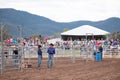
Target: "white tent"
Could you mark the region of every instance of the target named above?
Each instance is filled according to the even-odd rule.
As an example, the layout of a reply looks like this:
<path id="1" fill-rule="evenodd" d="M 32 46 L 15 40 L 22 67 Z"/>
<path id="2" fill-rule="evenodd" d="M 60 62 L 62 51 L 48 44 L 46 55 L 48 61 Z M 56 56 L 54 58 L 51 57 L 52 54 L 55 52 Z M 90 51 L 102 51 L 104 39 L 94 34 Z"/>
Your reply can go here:
<path id="1" fill-rule="evenodd" d="M 110 33 L 106 31 L 92 26 L 86 25 L 82 26 L 81 26 L 68 31 L 61 33 L 61 35 L 79 35 L 77 36 L 82 35 L 105 35 Z"/>
<path id="2" fill-rule="evenodd" d="M 88 25 L 83 25 L 85 26 L 81 26 L 70 30 L 65 32 L 61 33 L 61 36 L 93 36 L 91 35 L 98 36 L 103 36 L 107 34 L 111 34 L 109 32 L 95 27 Z"/>
<path id="3" fill-rule="evenodd" d="M 55 44 L 58 40 L 58 42 L 61 41 L 61 38 L 57 38 L 48 40 L 46 41 L 50 44 L 51 43 Z"/>

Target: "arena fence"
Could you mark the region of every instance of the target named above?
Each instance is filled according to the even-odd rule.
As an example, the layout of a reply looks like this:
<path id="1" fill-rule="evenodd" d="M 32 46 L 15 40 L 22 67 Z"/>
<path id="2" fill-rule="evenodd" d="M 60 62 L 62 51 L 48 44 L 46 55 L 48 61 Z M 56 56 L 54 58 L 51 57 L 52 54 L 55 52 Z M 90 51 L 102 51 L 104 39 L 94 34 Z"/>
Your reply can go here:
<path id="1" fill-rule="evenodd" d="M 24 63 L 33 65 L 30 63 L 35 62 L 37 62 L 37 59 L 33 59 L 31 58 L 36 58 L 38 57 L 37 50 L 37 46 L 32 46 L 28 48 L 29 47 L 25 47 L 23 48 L 22 46 L 18 46 L 18 54 L 17 59 L 13 57 L 15 57 L 14 53 L 13 55 L 13 50 L 16 48 L 12 46 L 3 46 L 5 47 L 1 48 L 0 53 L 0 66 L 1 72 L 11 70 L 23 70 L 24 67 L 23 66 Z M 56 48 L 56 54 L 54 56 L 54 63 L 58 62 L 59 61 L 72 61 L 70 62 L 75 63 L 77 59 L 78 60 L 86 60 L 84 61 L 94 60 L 94 56 L 93 54 L 94 52 L 93 47 L 88 46 L 84 46 L 80 47 L 77 49 L 73 46 L 72 48 L 68 49 Z M 115 48 L 113 49 L 104 48 L 103 53 L 103 58 L 107 56 L 108 57 L 112 58 L 113 57 L 120 57 L 120 50 Z M 42 51 L 43 53 L 43 58 L 45 58 L 47 59 L 42 60 L 44 61 L 48 61 L 47 60 L 48 53 L 47 52 L 47 47 L 43 47 Z M 66 59 L 61 59 L 61 57 L 64 58 Z M 3 53 L 2 51 L 3 48 Z"/>
<path id="2" fill-rule="evenodd" d="M 56 61 L 62 61 L 69 60 L 70 61 L 71 59 L 71 62 L 75 62 L 75 60 L 86 60 L 86 61 L 90 60 L 94 60 L 94 54 L 93 56 L 94 52 L 93 47 L 89 46 L 82 46 L 84 47 L 80 47 L 77 49 L 73 47 L 69 49 L 56 48 L 56 54 L 54 56 L 54 63 Z M 24 49 L 25 54 L 25 58 L 29 58 L 26 60 L 24 61 L 28 63 L 28 64 L 32 62 L 37 62 L 37 60 L 33 60 L 30 58 L 37 58 L 38 57 L 37 54 L 37 46 L 33 48 L 32 47 L 28 49 Z M 105 49 L 104 47 L 103 54 L 103 58 L 107 58 L 105 57 L 110 58 L 119 57 L 120 55 L 120 50 L 116 49 Z M 47 48 L 44 48 L 44 46 L 42 51 L 43 53 L 43 58 L 47 58 L 48 54 L 47 53 Z M 64 60 L 64 59 L 61 60 L 60 57 L 66 57 L 68 58 Z M 48 59 L 44 60 L 42 61 L 48 61 L 46 60 Z"/>
<path id="3" fill-rule="evenodd" d="M 118 47 L 114 47 L 108 48 L 110 47 L 104 47 L 103 53 L 103 57 L 115 58 L 113 57 L 119 58 L 120 56 L 120 48 Z"/>
<path id="4" fill-rule="evenodd" d="M 68 60 L 74 63 L 76 59 L 77 60 L 84 60 L 88 61 L 89 60 L 93 60 L 94 58 L 93 54 L 93 50 L 89 47 L 85 47 L 87 48 L 83 47 L 82 46 L 81 50 L 79 49 L 75 49 L 74 47 L 72 48 L 71 48 L 68 50 L 69 49 L 65 50 L 67 49 L 56 48 L 56 54 L 54 56 L 54 62 L 57 61 L 64 61 Z M 31 48 L 33 47 L 29 48 L 30 49 L 26 48 L 24 49 L 25 57 L 25 58 L 29 58 L 24 61 L 29 64 L 32 62 L 37 62 L 37 60 L 33 60 L 30 58 L 37 58 L 38 57 L 37 52 L 37 47 Z M 47 52 L 47 48 L 43 48 L 42 50 L 43 54 L 43 58 L 47 58 L 48 54 Z M 68 58 L 64 60 L 64 59 L 61 60 L 60 58 L 62 57 L 66 57 Z M 48 59 L 44 60 L 42 61 L 48 61 L 46 60 Z"/>
<path id="5" fill-rule="evenodd" d="M 5 46 L 3 48 L 3 52 L 2 49 L 0 54 L 1 56 L 0 55 L 1 63 L 0 61 L 1 68 L 1 72 L 7 71 L 10 70 L 22 70 L 22 65 L 24 62 L 24 56 L 23 52 L 24 54 L 22 47 L 18 47 L 18 55 L 13 54 L 13 50 L 17 47 Z M 3 54 L 3 55 L 2 56 L 2 54 Z"/>

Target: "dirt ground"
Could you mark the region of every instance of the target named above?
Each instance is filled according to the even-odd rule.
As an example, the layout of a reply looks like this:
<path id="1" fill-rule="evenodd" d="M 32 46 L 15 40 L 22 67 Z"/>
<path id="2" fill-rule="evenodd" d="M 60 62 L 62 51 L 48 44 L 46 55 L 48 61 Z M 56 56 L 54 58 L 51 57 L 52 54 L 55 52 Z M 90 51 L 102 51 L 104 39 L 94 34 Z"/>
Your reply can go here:
<path id="1" fill-rule="evenodd" d="M 41 68 L 39 71 L 37 68 L 37 62 L 33 62 L 31 63 L 32 67 L 32 68 L 25 69 L 22 71 L 16 70 L 12 71 L 8 71 L 2 73 L 4 74 L 0 74 L 0 80 L 120 80 L 120 58 L 115 59 L 117 58 L 112 59 L 114 58 L 108 58 L 110 59 L 106 58 L 101 61 L 102 62 L 98 62 L 91 60 L 88 61 L 84 60 L 76 60 L 74 64 L 69 58 L 69 60 L 66 58 L 59 58 L 59 60 L 64 60 L 62 61 L 55 61 L 54 66 L 52 68 L 48 69 L 47 66 L 47 61 L 43 61 L 41 67 Z"/>

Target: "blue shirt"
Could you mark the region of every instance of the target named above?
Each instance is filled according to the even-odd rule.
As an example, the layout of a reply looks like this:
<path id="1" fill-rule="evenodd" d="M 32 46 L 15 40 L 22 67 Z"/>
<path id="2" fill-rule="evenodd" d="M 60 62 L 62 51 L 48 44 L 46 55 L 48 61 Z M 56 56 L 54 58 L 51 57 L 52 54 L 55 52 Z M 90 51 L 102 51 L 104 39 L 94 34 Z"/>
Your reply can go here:
<path id="1" fill-rule="evenodd" d="M 116 41 L 112 43 L 114 44 L 112 45 L 118 45 L 118 42 Z"/>
<path id="2" fill-rule="evenodd" d="M 55 48 L 51 47 L 49 47 L 47 51 L 47 53 L 51 54 L 55 54 Z"/>
<path id="3" fill-rule="evenodd" d="M 38 49 L 38 55 L 41 55 L 42 57 L 42 53 L 41 49 Z"/>

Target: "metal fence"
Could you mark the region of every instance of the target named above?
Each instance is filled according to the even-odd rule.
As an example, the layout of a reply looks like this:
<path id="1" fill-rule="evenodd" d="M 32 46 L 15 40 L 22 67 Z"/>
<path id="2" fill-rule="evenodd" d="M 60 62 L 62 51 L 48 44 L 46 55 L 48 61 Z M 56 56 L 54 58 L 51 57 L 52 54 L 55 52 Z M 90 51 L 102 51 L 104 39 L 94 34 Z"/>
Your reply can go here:
<path id="1" fill-rule="evenodd" d="M 3 46 L 3 52 L 1 49 L 0 52 L 1 57 L 0 55 L 1 62 L 0 60 L 1 69 L 0 67 L 1 71 L 2 72 L 10 70 L 22 70 L 22 65 L 24 62 L 24 53 L 22 47 L 18 47 L 18 54 L 14 54 L 13 51 L 17 48 L 15 47 L 7 46 Z M 3 54 L 3 55 L 2 56 L 2 54 Z"/>
<path id="2" fill-rule="evenodd" d="M 78 49 L 77 49 L 73 47 L 69 49 L 59 48 L 54 49 L 57 50 L 54 52 L 56 52 L 54 56 L 54 62 L 57 61 L 64 61 L 68 60 L 72 62 L 75 62 L 75 60 L 84 60 L 88 61 L 89 60 L 93 60 L 94 58 L 93 53 L 93 49 L 90 47 L 82 47 Z M 24 51 L 25 54 L 25 58 L 27 58 L 24 62 L 28 63 L 29 64 L 32 62 L 37 62 L 37 59 L 35 60 L 30 59 L 32 58 L 36 58 L 38 57 L 37 50 L 37 46 L 35 46 L 33 47 L 25 48 Z M 47 58 L 48 54 L 47 51 L 47 47 L 43 47 L 42 51 L 43 53 L 43 58 Z M 66 58 L 67 56 L 67 59 L 61 59 L 61 57 L 64 58 L 62 57 Z M 48 61 L 46 59 L 42 61 Z"/>
<path id="3" fill-rule="evenodd" d="M 10 46 L 8 47 L 9 46 L 4 46 L 3 51 L 4 55 L 3 53 L 3 60 L 0 61 L 0 65 L 2 66 L 1 69 L 3 71 L 14 70 L 18 69 L 16 70 L 23 70 L 23 65 L 24 63 L 31 64 L 33 62 L 35 62 L 36 64 L 38 55 L 37 52 L 37 46 L 30 46 L 29 48 L 27 47 L 18 46 L 18 52 L 19 52 L 16 60 L 14 53 L 13 55 L 13 51 L 15 47 Z M 76 50 L 76 47 L 72 46 L 74 47 L 69 48 L 71 49 L 60 48 L 56 48 L 56 53 L 54 57 L 54 62 L 59 61 L 70 61 L 74 63 L 75 63 L 76 60 L 86 60 L 86 61 L 90 60 L 94 60 L 94 54 L 93 56 L 94 50 L 92 46 L 79 46 Z M 120 56 L 120 49 L 116 48 L 110 48 L 110 49 L 106 47 L 104 47 L 103 50 L 103 58 L 107 56 L 108 57 Z M 43 53 L 43 58 L 46 58 L 46 59 L 42 60 L 44 61 L 47 61 L 47 51 L 48 47 L 43 47 L 42 51 Z M 65 59 L 61 59 L 61 57 L 63 58 L 67 58 Z M 37 59 L 32 59 L 32 58 L 36 58 Z M 2 59 L 1 55 L 0 58 L 1 59 Z M 1 54 L 1 49 L 0 52 Z M 25 59 L 26 58 L 28 59 Z"/>
<path id="4" fill-rule="evenodd" d="M 8 27 L 7 24 L 0 23 L 0 69 L 1 73 L 5 71 L 12 70 L 17 70 L 15 69 L 20 70 L 22 70 L 22 64 L 24 60 L 24 54 L 23 56 L 24 51 L 22 46 L 17 43 L 9 44 L 5 44 L 5 40 L 7 40 L 7 37 L 10 41 L 10 36 L 12 36 L 14 38 L 22 37 L 22 31 L 23 29 L 19 26 L 13 26 L 15 27 L 11 26 Z M 18 55 L 15 55 L 13 52 L 14 48 L 15 48 L 18 47 Z M 12 33 L 11 33 L 9 33 L 10 31 L 10 29 Z M 16 34 L 13 35 L 11 34 L 14 33 Z M 18 46 L 14 47 L 13 46 L 17 45 Z M 14 31 L 11 30 L 15 29 L 14 30 Z"/>

